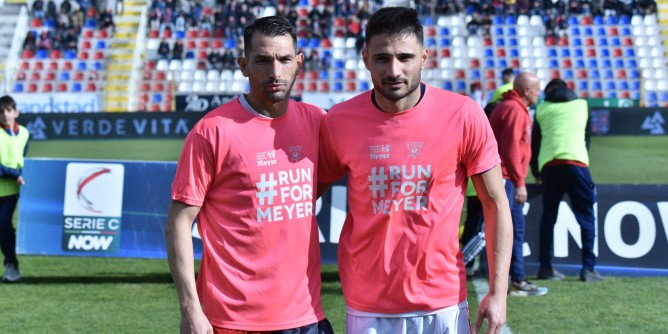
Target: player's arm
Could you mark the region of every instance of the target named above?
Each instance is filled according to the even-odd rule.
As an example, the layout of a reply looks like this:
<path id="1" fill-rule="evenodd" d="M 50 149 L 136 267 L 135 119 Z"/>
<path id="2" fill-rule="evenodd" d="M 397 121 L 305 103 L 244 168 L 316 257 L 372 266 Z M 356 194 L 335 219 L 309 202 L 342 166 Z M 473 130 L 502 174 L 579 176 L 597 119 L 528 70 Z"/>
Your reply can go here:
<path id="1" fill-rule="evenodd" d="M 192 237 L 191 233 L 193 222 L 201 207 L 188 205 L 178 201 L 172 201 L 168 215 L 165 233 L 169 265 L 178 295 L 181 317 L 181 333 L 213 333 L 212 327 L 202 311 L 196 288 L 194 272 L 194 261 Z"/>
<path id="2" fill-rule="evenodd" d="M 500 164 L 488 171 L 472 176 L 473 183 L 483 206 L 487 252 L 489 266 L 490 284 L 489 294 L 481 301 L 475 325 L 476 334 L 481 327 L 484 318 L 488 319 L 488 329 L 485 333 L 500 333 L 506 318 L 506 300 L 507 296 L 509 268 L 512 250 L 512 243 L 513 233 L 509 205 L 503 183 Z"/>

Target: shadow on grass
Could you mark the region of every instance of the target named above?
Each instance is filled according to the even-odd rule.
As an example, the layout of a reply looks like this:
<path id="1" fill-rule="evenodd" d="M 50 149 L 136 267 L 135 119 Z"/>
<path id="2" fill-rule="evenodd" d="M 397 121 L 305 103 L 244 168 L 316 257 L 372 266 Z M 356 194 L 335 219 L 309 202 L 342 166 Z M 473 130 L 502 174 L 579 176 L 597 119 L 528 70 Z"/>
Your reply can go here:
<path id="1" fill-rule="evenodd" d="M 52 285 L 73 284 L 116 284 L 120 283 L 139 284 L 173 283 L 172 276 L 168 273 L 152 274 L 126 276 L 117 274 L 106 276 L 49 276 L 39 277 L 31 276 L 23 277 L 20 284 L 37 285 L 54 284 Z"/>
<path id="2" fill-rule="evenodd" d="M 330 272 L 332 271 L 328 272 L 322 272 L 321 274 L 321 278 L 322 282 L 336 282 L 340 281 L 340 277 L 338 271 L 334 272 Z"/>

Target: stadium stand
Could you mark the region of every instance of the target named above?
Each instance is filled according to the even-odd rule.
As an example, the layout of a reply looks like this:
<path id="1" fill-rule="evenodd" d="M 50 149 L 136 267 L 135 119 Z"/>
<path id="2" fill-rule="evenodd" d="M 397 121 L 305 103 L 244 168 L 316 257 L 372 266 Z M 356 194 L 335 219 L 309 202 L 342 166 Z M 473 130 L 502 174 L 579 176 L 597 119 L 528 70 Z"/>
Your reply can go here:
<path id="1" fill-rule="evenodd" d="M 32 11 L 26 24 L 0 25 L 0 34 L 12 31 L 17 35 L 34 37 L 19 53 L 17 61 L 11 62 L 11 47 L 3 46 L 0 57 L 7 57 L 5 89 L 14 92 L 103 92 L 106 111 L 172 111 L 176 94 L 239 94 L 247 89 L 247 81 L 236 67 L 236 57 L 243 51 L 242 28 L 254 16 L 278 14 L 286 16 L 297 28 L 298 47 L 306 59 L 303 73 L 299 75 L 292 94 L 299 95 L 305 92 L 354 92 L 369 89 L 371 82 L 360 55 L 363 44 L 362 35 L 369 13 L 383 4 L 377 1 L 341 1 L 299 0 L 228 2 L 222 7 L 209 2 L 153 0 L 124 1 L 124 11 L 111 17 L 112 25 L 104 19 L 105 8 L 78 9 L 83 16 L 76 40 L 76 48 L 41 48 L 42 34 L 53 35 L 60 30 L 60 23 Z M 416 2 L 425 26 L 425 46 L 430 49 L 430 58 L 422 78 L 436 86 L 463 93 L 475 82 L 489 94 L 500 84 L 500 72 L 507 67 L 535 72 L 545 85 L 552 78 L 562 78 L 583 97 L 641 99 L 644 106 L 668 106 L 666 54 L 668 39 L 666 3 L 640 2 L 633 9 L 618 5 L 606 8 L 591 8 L 575 0 L 567 2 L 568 7 L 512 6 L 495 3 L 446 1 Z M 63 0 L 55 2 L 62 7 Z"/>

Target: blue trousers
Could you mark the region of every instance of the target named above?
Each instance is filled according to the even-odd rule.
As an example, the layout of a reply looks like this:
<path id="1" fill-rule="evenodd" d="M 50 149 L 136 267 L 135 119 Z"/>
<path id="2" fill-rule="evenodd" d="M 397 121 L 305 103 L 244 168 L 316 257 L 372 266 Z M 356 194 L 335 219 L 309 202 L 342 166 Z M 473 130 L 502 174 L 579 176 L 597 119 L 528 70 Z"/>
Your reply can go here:
<path id="1" fill-rule="evenodd" d="M 593 270 L 596 263 L 596 257 L 594 253 L 594 244 L 596 233 L 594 206 L 596 199 L 595 187 L 588 168 L 571 165 L 551 165 L 543 168 L 541 174 L 544 189 L 543 200 L 543 213 L 540 226 L 539 251 L 539 260 L 541 268 L 552 269 L 552 260 L 554 245 L 554 227 L 556 223 L 559 204 L 564 194 L 568 194 L 572 210 L 581 229 L 582 259 L 583 268 Z"/>
<path id="2" fill-rule="evenodd" d="M 524 203 L 518 203 L 515 201 L 516 189 L 511 181 L 506 179 L 505 182 L 505 189 L 510 205 L 510 210 L 513 226 L 513 241 L 511 262 L 510 269 L 510 276 L 513 281 L 520 282 L 525 278 L 524 263 L 523 246 L 524 242 L 525 222 L 523 212 Z"/>
<path id="3" fill-rule="evenodd" d="M 4 265 L 11 264 L 18 266 L 18 261 L 16 257 L 16 237 L 15 230 L 12 223 L 12 219 L 18 200 L 18 194 L 14 195 L 0 197 L 0 248 L 5 257 L 4 261 Z"/>

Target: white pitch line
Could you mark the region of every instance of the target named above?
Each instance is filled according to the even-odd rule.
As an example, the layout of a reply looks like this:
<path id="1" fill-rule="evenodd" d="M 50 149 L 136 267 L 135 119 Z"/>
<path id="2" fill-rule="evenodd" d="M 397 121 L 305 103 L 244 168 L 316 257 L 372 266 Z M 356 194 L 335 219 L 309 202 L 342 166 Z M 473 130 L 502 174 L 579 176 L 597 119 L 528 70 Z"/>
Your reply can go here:
<path id="1" fill-rule="evenodd" d="M 484 297 L 485 296 L 486 296 L 489 290 L 489 286 L 487 282 L 487 280 L 477 278 L 472 280 L 473 285 L 475 290 L 478 302 L 479 303 L 481 302 Z M 501 334 L 512 334 L 512 332 L 509 327 L 505 323 L 504 326 L 501 332 Z"/>

